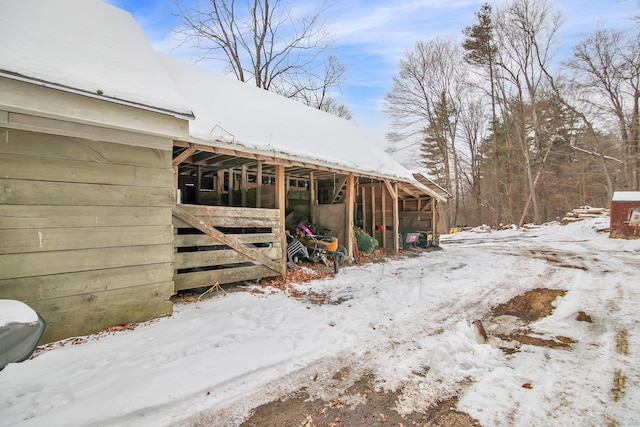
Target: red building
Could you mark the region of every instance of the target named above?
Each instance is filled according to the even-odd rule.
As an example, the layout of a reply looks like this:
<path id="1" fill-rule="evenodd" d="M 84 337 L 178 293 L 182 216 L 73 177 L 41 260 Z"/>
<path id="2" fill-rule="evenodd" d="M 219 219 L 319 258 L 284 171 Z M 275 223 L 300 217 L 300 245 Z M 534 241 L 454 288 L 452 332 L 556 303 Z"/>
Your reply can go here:
<path id="1" fill-rule="evenodd" d="M 610 208 L 610 238 L 636 239 L 640 239 L 640 192 L 636 191 L 624 191 L 622 192 L 615 192 L 612 199 Z"/>

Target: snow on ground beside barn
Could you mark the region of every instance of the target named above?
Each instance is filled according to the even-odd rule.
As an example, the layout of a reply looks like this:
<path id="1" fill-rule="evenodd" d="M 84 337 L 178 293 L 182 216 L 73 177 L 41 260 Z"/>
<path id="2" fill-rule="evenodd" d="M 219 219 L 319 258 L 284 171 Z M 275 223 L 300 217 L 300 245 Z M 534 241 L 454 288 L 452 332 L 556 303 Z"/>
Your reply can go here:
<path id="1" fill-rule="evenodd" d="M 378 389 L 403 390 L 395 408 L 401 415 L 423 411 L 438 401 L 458 394 L 458 408 L 485 425 L 635 425 L 640 422 L 640 263 L 640 241 L 615 240 L 593 230 L 600 217 L 566 225 L 546 225 L 524 231 L 464 232 L 442 238 L 442 250 L 423 252 L 420 256 L 344 269 L 335 278 L 296 285 L 298 290 L 325 296 L 323 305 L 275 290 L 262 293 L 236 292 L 190 304 L 175 305 L 174 316 L 141 325 L 134 330 L 89 337 L 80 345 L 57 346 L 28 361 L 7 366 L 0 374 L 0 426 L 188 425 L 208 419 L 207 425 L 239 425 L 254 407 L 297 390 L 301 384 L 321 383 L 343 367 L 372 372 Z M 538 287 L 566 292 L 554 300 L 552 314 L 530 323 L 526 333 L 542 341 L 566 340 L 570 345 L 561 347 L 521 344 L 515 352 L 504 352 L 489 344 L 478 344 L 470 324 L 481 318 L 493 344 L 510 345 L 496 337 L 514 316 L 492 316 L 493 308 Z M 314 396 L 328 395 L 333 391 L 317 389 Z M 578 320 L 580 313 L 592 321 Z"/>

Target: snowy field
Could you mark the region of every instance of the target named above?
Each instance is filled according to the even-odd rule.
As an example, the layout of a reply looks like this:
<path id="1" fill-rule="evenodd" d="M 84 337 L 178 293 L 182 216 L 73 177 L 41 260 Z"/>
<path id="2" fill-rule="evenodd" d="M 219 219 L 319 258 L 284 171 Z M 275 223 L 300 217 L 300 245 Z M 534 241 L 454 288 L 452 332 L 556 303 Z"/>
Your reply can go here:
<path id="1" fill-rule="evenodd" d="M 486 426 L 640 425 L 640 241 L 609 239 L 607 234 L 593 229 L 601 217 L 567 225 L 547 225 L 523 231 L 464 232 L 442 238 L 442 249 L 393 261 L 343 269 L 335 278 L 296 285 L 299 290 L 324 295 L 331 303 L 320 304 L 267 288 L 263 293 L 235 292 L 194 303 L 175 305 L 175 315 L 120 332 L 87 337 L 79 345 L 57 345 L 25 363 L 8 365 L 0 374 L 0 426 L 86 426 L 91 425 L 148 426 L 205 424 L 237 427 L 254 407 L 292 392 L 304 384 L 318 383 L 342 368 L 374 373 L 376 389 L 403 390 L 396 409 L 400 414 L 421 411 L 449 396 L 459 395 L 458 408 Z M 501 328 L 518 326 L 514 316 L 493 317 L 491 309 L 537 287 L 567 292 L 553 301 L 553 314 L 527 324 L 527 334 L 548 341 L 567 339 L 569 347 L 551 347 L 510 342 L 496 338 Z M 489 335 L 489 344 L 478 343 L 471 322 L 481 318 Z M 592 321 L 578 320 L 580 312 Z M 511 346 L 516 352 L 497 349 Z M 319 386 L 315 396 L 323 397 Z"/>

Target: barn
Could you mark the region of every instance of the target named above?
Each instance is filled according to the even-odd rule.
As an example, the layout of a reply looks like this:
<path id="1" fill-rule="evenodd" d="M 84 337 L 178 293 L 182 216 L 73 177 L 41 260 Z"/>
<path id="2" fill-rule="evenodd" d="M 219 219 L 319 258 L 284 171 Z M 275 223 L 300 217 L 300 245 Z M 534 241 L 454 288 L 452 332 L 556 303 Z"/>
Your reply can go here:
<path id="1" fill-rule="evenodd" d="M 114 325 L 143 321 L 172 314 L 171 296 L 180 290 L 286 274 L 286 223 L 302 218 L 325 227 L 352 253 L 354 226 L 372 235 L 389 251 L 399 250 L 398 235 L 411 228 L 437 233 L 437 204 L 447 200 L 448 194 L 424 177 L 412 174 L 375 146 L 355 124 L 155 52 L 131 14 L 97 0 L 4 0 L 0 6 L 0 150 L 0 298 L 22 300 L 38 311 L 49 324 L 44 342 L 99 331 Z"/>

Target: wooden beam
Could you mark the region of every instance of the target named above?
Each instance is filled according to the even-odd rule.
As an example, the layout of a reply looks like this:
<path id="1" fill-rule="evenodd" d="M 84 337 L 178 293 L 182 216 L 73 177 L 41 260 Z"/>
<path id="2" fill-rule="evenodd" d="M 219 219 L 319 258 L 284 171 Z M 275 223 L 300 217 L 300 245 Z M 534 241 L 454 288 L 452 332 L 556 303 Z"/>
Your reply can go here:
<path id="1" fill-rule="evenodd" d="M 395 253 L 399 253 L 399 244 L 398 240 L 399 228 L 398 195 L 398 191 L 397 183 L 393 183 L 392 195 L 396 196 L 392 200 L 393 206 L 392 212 L 393 220 L 393 248 Z"/>
<path id="2" fill-rule="evenodd" d="M 409 222 L 406 226 L 407 228 L 411 228 L 414 223 L 420 214 L 427 211 L 431 206 L 433 203 L 434 199 L 430 199 L 425 205 L 416 212 L 415 213 Z M 420 199 L 418 199 L 418 207 L 420 203 Z"/>
<path id="3" fill-rule="evenodd" d="M 198 205 L 201 204 L 201 188 L 202 172 L 202 168 L 199 164 L 197 167 L 196 176 L 196 183 L 195 187 L 196 195 L 196 203 L 194 203 Z"/>
<path id="4" fill-rule="evenodd" d="M 352 243 L 354 239 L 354 233 L 353 229 L 354 225 L 355 193 L 355 178 L 353 172 L 347 176 L 347 185 L 345 201 L 346 211 L 346 228 L 345 232 L 346 236 L 346 241 L 344 245 L 347 249 L 347 254 L 349 257 L 353 256 L 353 247 Z"/>
<path id="5" fill-rule="evenodd" d="M 317 204 L 316 195 L 314 172 L 309 172 L 309 181 L 310 203 L 310 220 L 313 224 L 315 220 L 315 208 Z"/>
<path id="6" fill-rule="evenodd" d="M 247 205 L 247 184 L 248 180 L 247 175 L 247 168 L 246 164 L 241 166 L 241 207 L 246 207 Z"/>
<path id="7" fill-rule="evenodd" d="M 219 170 L 218 172 L 217 170 L 216 183 L 216 200 L 218 205 L 222 205 L 222 195 L 224 192 L 224 170 Z"/>
<path id="8" fill-rule="evenodd" d="M 286 252 L 287 244 L 285 230 L 286 195 L 285 188 L 285 168 L 281 165 L 276 165 L 275 170 L 276 180 L 275 203 L 276 207 L 280 212 L 280 221 L 279 232 L 281 236 L 281 244 L 282 252 L 280 269 L 279 273 L 283 276 L 286 276 L 287 260 Z"/>
<path id="9" fill-rule="evenodd" d="M 213 227 L 207 224 L 194 215 L 187 211 L 184 207 L 178 205 L 173 207 L 173 216 L 174 216 L 206 234 L 215 243 L 220 242 L 230 247 L 245 256 L 280 274 L 281 272 L 281 267 L 278 263 L 273 261 L 257 250 L 247 246 L 241 241 L 231 236 L 224 234 Z"/>
<path id="10" fill-rule="evenodd" d="M 174 168 L 176 167 L 183 162 L 193 154 L 196 150 L 195 146 L 191 145 L 191 146 L 187 148 L 181 153 L 172 160 L 172 165 Z"/>
<path id="11" fill-rule="evenodd" d="M 404 183 L 400 183 L 399 185 L 400 189 L 411 196 L 415 198 L 419 198 L 420 196 L 421 195 L 417 192 L 415 190 L 411 185 Z"/>
<path id="12" fill-rule="evenodd" d="M 340 179 L 337 185 L 335 186 L 333 195 L 332 199 L 332 203 L 335 203 L 341 191 L 348 179 L 348 176 L 344 176 L 346 177 Z"/>
<path id="13" fill-rule="evenodd" d="M 375 238 L 376 232 L 376 203 L 375 188 L 373 185 L 371 188 L 371 236 Z"/>
<path id="14" fill-rule="evenodd" d="M 262 190 L 263 183 L 262 185 L 263 173 L 263 161 L 259 160 L 257 164 L 257 175 L 256 182 L 257 180 L 256 195 L 256 208 L 260 208 L 261 206 Z"/>
<path id="15" fill-rule="evenodd" d="M 366 221 L 366 215 L 367 211 L 366 207 L 367 203 L 366 196 L 366 190 L 364 187 L 360 187 L 361 195 L 362 215 L 362 225 L 365 232 L 367 232 L 366 227 L 367 222 Z"/>
<path id="16" fill-rule="evenodd" d="M 398 199 L 397 184 L 392 185 L 388 180 L 384 180 L 384 183 L 389 193 L 393 199 Z"/>
<path id="17" fill-rule="evenodd" d="M 233 206 L 233 193 L 235 180 L 234 179 L 234 172 L 232 168 L 228 168 L 228 206 L 231 207 Z"/>
<path id="18" fill-rule="evenodd" d="M 382 220 L 381 218 L 382 224 L 382 247 L 386 250 L 387 239 L 386 234 L 386 226 L 387 222 L 386 209 L 386 195 L 383 188 L 382 187 L 380 188 L 381 192 L 381 208 Z"/>

